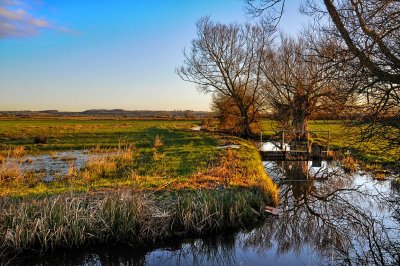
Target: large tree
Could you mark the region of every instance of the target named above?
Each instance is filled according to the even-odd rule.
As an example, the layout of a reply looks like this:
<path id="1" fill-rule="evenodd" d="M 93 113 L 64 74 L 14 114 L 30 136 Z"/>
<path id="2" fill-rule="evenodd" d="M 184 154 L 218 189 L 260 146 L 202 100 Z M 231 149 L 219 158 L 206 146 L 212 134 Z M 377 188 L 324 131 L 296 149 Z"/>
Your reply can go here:
<path id="1" fill-rule="evenodd" d="M 400 28 L 400 1 L 392 0 L 322 0 L 318 1 L 308 0 L 303 0 L 301 9 L 305 13 L 314 17 L 314 32 L 323 37 L 324 41 L 331 44 L 330 54 L 320 53 L 323 58 L 340 73 L 341 79 L 347 81 L 347 85 L 341 88 L 350 95 L 355 95 L 359 98 L 358 102 L 364 113 L 360 120 L 368 125 L 365 132 L 364 137 L 370 137 L 383 136 L 393 144 L 400 145 Z M 286 0 L 245 0 L 250 13 L 257 15 L 267 15 L 278 23 Z M 316 49 L 317 53 L 322 51 Z"/>
<path id="2" fill-rule="evenodd" d="M 308 121 L 310 117 L 322 109 L 327 108 L 329 103 L 343 104 L 345 100 L 338 91 L 339 83 L 336 78 L 337 72 L 326 66 L 325 60 L 315 54 L 314 50 L 309 48 L 309 44 L 302 36 L 296 39 L 282 35 L 280 39 L 280 44 L 276 46 L 266 58 L 263 70 L 266 80 L 266 89 L 265 91 L 269 106 L 274 112 L 275 116 L 281 125 L 289 129 L 294 129 L 303 133 L 308 130 Z"/>
<path id="3" fill-rule="evenodd" d="M 216 93 L 213 95 L 211 108 L 218 116 L 219 124 L 219 128 L 222 130 L 236 135 L 240 133 L 242 129 L 241 122 L 241 113 L 237 106 L 231 97 L 224 95 L 220 93 Z M 260 131 L 260 126 L 258 122 L 260 118 L 260 113 L 259 109 L 255 106 L 259 104 L 255 101 L 255 105 L 251 105 L 248 109 L 248 113 L 249 121 L 253 121 L 250 124 L 250 128 L 253 133 Z M 253 101 L 250 97 L 244 99 L 247 105 L 247 101 Z"/>
<path id="4" fill-rule="evenodd" d="M 264 101 L 262 91 L 263 86 L 261 68 L 264 56 L 270 45 L 272 31 L 266 24 L 252 25 L 247 24 L 245 25 L 231 24 L 227 25 L 213 22 L 207 17 L 199 20 L 197 24 L 197 38 L 193 40 L 189 52 L 184 52 L 185 60 L 183 66 L 177 69 L 177 73 L 183 80 L 195 83 L 200 91 L 212 94 L 219 97 L 213 97 L 216 99 L 224 98 L 234 105 L 233 110 L 238 112 L 232 113 L 236 118 L 239 124 L 239 134 L 244 137 L 251 137 L 253 133 L 251 125 L 256 121 L 255 115 L 262 106 Z"/>

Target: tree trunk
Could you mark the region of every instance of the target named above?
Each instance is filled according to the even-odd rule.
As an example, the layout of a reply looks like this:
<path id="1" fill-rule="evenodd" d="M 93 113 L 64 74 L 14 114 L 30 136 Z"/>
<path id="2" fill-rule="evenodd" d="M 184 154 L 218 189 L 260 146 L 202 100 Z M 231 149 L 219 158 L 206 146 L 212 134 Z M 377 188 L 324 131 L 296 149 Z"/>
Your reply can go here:
<path id="1" fill-rule="evenodd" d="M 292 127 L 299 132 L 300 136 L 305 136 L 305 133 L 308 129 L 308 120 L 310 113 L 310 108 L 311 106 L 309 100 L 307 96 L 303 94 L 296 94 L 294 98 L 293 107 L 293 114 Z"/>
<path id="2" fill-rule="evenodd" d="M 245 138 L 249 138 L 252 137 L 253 134 L 251 130 L 250 124 L 250 120 L 248 114 L 247 109 L 243 107 L 240 107 L 241 117 L 241 136 Z"/>
<path id="3" fill-rule="evenodd" d="M 293 115 L 293 119 L 292 124 L 295 130 L 297 131 L 302 135 L 306 134 L 305 133 L 308 129 L 308 118 L 304 111 L 302 110 L 297 110 Z"/>

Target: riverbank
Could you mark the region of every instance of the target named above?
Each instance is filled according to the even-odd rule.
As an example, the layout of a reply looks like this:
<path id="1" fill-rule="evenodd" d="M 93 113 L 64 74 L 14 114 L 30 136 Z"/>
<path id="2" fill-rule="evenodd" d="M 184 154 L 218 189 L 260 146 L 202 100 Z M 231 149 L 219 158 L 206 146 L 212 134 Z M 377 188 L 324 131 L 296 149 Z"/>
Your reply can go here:
<path id="1" fill-rule="evenodd" d="M 4 259 L 22 252 L 35 250 L 43 252 L 60 248 L 67 248 L 80 247 L 98 243 L 113 242 L 120 242 L 129 243 L 134 246 L 175 236 L 199 235 L 231 229 L 251 226 L 262 219 L 262 209 L 266 202 L 265 193 L 256 187 L 236 189 L 140 192 L 129 189 L 107 190 L 88 193 L 77 193 L 56 195 L 43 198 L 28 198 L 20 199 L 0 198 L 0 229 L 1 255 Z"/>
<path id="2" fill-rule="evenodd" d="M 264 171 L 258 151 L 250 142 L 237 138 L 202 132 L 191 131 L 188 123 L 182 128 L 172 124 L 157 129 L 152 124 L 135 133 L 139 137 L 126 142 L 115 148 L 98 148 L 88 151 L 86 165 L 80 168 L 71 165 L 65 175 L 55 175 L 53 180 L 44 183 L 41 172 L 25 171 L 18 166 L 25 165 L 26 158 L 17 152 L 13 155 L 17 168 L 11 169 L 4 162 L 0 166 L 0 255 L 4 258 L 27 251 L 44 252 L 61 248 L 81 247 L 97 243 L 124 242 L 136 245 L 177 236 L 199 235 L 233 229 L 248 227 L 263 219 L 265 205 L 276 205 L 278 200 L 278 189 Z M 43 150 L 48 145 L 30 147 L 28 143 L 23 151 L 28 152 L 32 148 Z M 228 148 L 231 143 L 239 148 Z"/>

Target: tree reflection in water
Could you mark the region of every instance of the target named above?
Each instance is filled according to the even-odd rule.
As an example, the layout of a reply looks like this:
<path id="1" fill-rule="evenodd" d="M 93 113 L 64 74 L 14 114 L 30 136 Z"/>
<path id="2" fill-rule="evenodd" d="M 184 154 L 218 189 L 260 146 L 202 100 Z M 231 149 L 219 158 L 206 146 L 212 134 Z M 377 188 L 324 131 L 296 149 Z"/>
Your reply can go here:
<path id="1" fill-rule="evenodd" d="M 99 247 L 78 251 L 66 251 L 33 261 L 30 257 L 29 263 L 39 265 L 157 265 L 235 265 L 241 264 L 260 265 L 270 264 L 293 265 L 305 264 L 317 265 L 400 265 L 400 190 L 392 189 L 389 181 L 382 182 L 374 181 L 370 176 L 360 173 L 352 175 L 345 174 L 337 165 L 324 162 L 290 161 L 292 162 L 266 162 L 266 168 L 269 174 L 280 186 L 280 205 L 281 213 L 278 217 L 272 216 L 261 226 L 249 232 L 230 232 L 204 238 L 171 240 L 156 246 L 152 245 L 140 249 L 127 246 Z"/>
<path id="2" fill-rule="evenodd" d="M 282 255 L 290 251 L 300 252 L 304 246 L 308 245 L 317 251 L 332 264 L 379 265 L 400 265 L 399 257 L 400 253 L 400 226 L 398 202 L 394 198 L 399 197 L 397 193 L 368 179 L 357 174 L 353 176 L 346 174 L 337 166 L 314 168 L 306 161 L 293 161 L 289 162 L 268 163 L 269 174 L 281 182 L 280 191 L 280 205 L 283 210 L 278 219 L 272 219 L 262 227 L 252 231 L 253 236 L 248 239 L 249 243 L 254 244 L 254 238 L 257 242 L 274 243 L 278 246 L 277 255 Z"/>

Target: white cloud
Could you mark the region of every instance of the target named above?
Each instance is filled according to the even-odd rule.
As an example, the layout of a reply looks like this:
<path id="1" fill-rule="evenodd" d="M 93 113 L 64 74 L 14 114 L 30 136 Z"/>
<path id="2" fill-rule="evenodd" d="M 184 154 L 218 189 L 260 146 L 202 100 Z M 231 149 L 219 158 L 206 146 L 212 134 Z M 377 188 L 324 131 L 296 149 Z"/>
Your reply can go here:
<path id="1" fill-rule="evenodd" d="M 27 11 L 30 10 L 30 6 L 26 3 L 16 0 L 0 0 L 0 39 L 8 38 L 13 37 L 20 37 L 29 36 L 37 34 L 40 30 L 45 29 L 51 29 L 66 32 L 70 31 L 64 27 L 60 27 L 52 24 L 45 18 L 35 16 Z"/>

